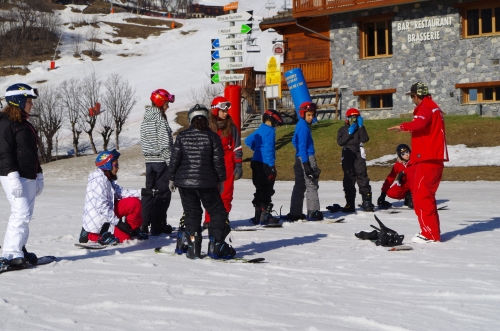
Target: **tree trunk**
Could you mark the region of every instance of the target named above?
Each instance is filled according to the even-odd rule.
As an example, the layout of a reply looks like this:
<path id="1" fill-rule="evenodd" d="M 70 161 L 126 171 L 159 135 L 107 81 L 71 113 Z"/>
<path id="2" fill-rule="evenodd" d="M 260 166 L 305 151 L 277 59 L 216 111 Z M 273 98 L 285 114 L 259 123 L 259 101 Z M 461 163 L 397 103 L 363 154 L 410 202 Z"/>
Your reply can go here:
<path id="1" fill-rule="evenodd" d="M 118 128 L 115 132 L 115 141 L 116 149 L 119 150 L 119 132 Z"/>

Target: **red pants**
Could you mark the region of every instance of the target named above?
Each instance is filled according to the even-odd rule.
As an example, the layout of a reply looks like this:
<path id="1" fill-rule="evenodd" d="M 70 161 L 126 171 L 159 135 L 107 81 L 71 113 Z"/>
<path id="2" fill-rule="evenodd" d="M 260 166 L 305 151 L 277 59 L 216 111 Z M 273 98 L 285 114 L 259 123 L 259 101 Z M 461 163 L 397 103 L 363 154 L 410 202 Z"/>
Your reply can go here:
<path id="1" fill-rule="evenodd" d="M 129 224 L 132 230 L 136 230 L 141 226 L 143 218 L 142 217 L 141 203 L 140 199 L 133 197 L 129 197 L 116 201 L 114 210 L 115 214 L 118 218 L 126 217 L 125 222 Z M 126 240 L 130 239 L 130 235 L 123 232 L 115 227 L 114 232 L 114 236 L 119 239 L 120 243 Z M 93 233 L 89 233 L 88 238 L 91 241 L 98 241 L 100 237 L 100 234 Z"/>
<path id="2" fill-rule="evenodd" d="M 444 166 L 442 162 L 421 162 L 415 164 L 415 171 L 413 195 L 414 210 L 417 216 L 421 230 L 421 234 L 427 238 L 438 241 L 440 241 L 440 224 L 435 195 L 440 183 Z"/>
<path id="3" fill-rule="evenodd" d="M 224 189 L 221 195 L 222 200 L 227 213 L 231 212 L 232 206 L 233 195 L 234 189 L 234 170 L 235 168 L 234 153 L 228 153 L 224 155 L 226 171 L 226 180 L 224 183 Z M 205 223 L 210 223 L 210 215 L 205 210 Z"/>

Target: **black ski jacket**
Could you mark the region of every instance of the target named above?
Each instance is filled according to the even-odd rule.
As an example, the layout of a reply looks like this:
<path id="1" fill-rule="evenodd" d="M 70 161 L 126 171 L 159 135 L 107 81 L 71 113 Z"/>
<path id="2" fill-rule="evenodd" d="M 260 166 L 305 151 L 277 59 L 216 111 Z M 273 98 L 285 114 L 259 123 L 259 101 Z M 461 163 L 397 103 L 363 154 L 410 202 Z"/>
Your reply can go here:
<path id="1" fill-rule="evenodd" d="M 219 136 L 210 130 L 201 131 L 192 127 L 178 134 L 172 150 L 168 172 L 168 179 L 174 182 L 177 187 L 204 188 L 217 187 L 218 183 L 226 181 L 226 171 L 225 167 L 223 147 Z"/>
<path id="2" fill-rule="evenodd" d="M 42 172 L 39 161 L 38 154 L 38 139 L 36 130 L 28 120 L 28 114 L 22 112 L 22 122 L 16 122 L 9 119 L 7 114 L 0 112 L 0 176 L 6 176 L 12 172 L 18 171 L 21 177 L 29 179 L 36 179 L 38 173 Z"/>
<path id="3" fill-rule="evenodd" d="M 347 124 L 338 130 L 337 139 L 337 144 L 344 148 L 342 150 L 348 149 L 355 153 L 360 153 L 360 144 L 365 143 L 369 141 L 369 138 L 365 126 L 358 128 L 351 136 L 348 132 L 349 125 Z"/>

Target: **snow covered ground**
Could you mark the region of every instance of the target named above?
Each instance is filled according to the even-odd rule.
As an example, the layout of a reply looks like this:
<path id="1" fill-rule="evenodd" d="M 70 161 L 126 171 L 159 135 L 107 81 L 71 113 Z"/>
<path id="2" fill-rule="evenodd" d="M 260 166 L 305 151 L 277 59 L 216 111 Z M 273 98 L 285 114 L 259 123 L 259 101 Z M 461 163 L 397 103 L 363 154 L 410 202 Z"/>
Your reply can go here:
<path id="1" fill-rule="evenodd" d="M 500 187 L 497 182 L 443 182 L 437 194 L 439 204 L 450 208 L 440 212 L 443 243 L 414 245 L 409 241 L 419 228 L 413 211 L 390 214 L 376 213 L 388 226 L 405 235 L 405 243 L 413 245 L 414 251 L 391 252 L 370 242 L 357 239 L 353 234 L 376 224 L 371 213 L 360 212 L 346 217 L 345 223 L 334 224 L 302 222 L 284 224 L 284 228 L 232 233 L 232 240 L 238 256 L 267 258 L 264 264 L 232 264 L 205 259 L 194 261 L 181 256 L 154 253 L 154 247 L 163 246 L 173 252 L 176 238 L 163 235 L 144 242 L 130 242 L 101 251 L 89 251 L 75 247 L 80 229 L 86 182 L 79 180 L 59 180 L 55 174 L 47 176 L 45 192 L 36 200 L 35 214 L 30 227 L 29 250 L 41 255 L 56 255 L 58 262 L 32 269 L 0 274 L 0 330 L 309 330 L 492 330 L 500 324 L 500 280 L 499 276 L 500 219 L 497 206 Z M 250 202 L 254 189 L 249 179 L 236 182 L 235 198 L 231 214 L 232 226 L 250 225 L 247 220 L 254 212 Z M 343 203 L 342 182 L 320 182 L 320 196 L 322 208 L 334 202 Z M 283 213 L 288 213 L 292 182 L 277 182 L 274 200 L 276 207 L 283 205 Z M 176 227 L 182 212 L 179 195 L 175 192 L 168 214 L 168 221 Z M 132 188 L 143 187 L 144 177 L 130 173 L 120 185 Z M 0 201 L 0 228 L 3 234 L 9 213 L 8 203 L 3 197 Z M 381 189 L 379 183 L 373 183 L 374 193 Z M 207 250 L 207 240 L 203 239 L 203 251 Z"/>

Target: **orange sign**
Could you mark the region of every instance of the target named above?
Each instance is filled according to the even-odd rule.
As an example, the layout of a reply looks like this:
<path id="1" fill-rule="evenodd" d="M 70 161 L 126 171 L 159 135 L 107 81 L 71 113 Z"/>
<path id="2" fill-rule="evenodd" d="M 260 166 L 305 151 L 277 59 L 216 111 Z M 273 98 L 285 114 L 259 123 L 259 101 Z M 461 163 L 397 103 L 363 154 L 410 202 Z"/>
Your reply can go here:
<path id="1" fill-rule="evenodd" d="M 225 11 L 236 10 L 238 9 L 238 3 L 237 1 L 235 2 L 231 2 L 223 7 L 224 12 Z"/>

